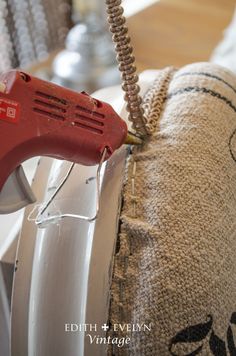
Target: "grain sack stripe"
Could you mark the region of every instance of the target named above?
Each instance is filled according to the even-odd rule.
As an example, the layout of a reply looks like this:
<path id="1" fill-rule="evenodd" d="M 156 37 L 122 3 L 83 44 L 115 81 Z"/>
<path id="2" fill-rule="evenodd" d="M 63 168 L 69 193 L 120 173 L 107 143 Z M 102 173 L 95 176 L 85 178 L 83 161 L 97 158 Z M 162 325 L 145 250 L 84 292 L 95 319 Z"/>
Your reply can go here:
<path id="1" fill-rule="evenodd" d="M 202 93 L 211 95 L 211 96 L 221 100 L 225 102 L 228 106 L 236 112 L 236 108 L 231 101 L 226 97 L 221 95 L 221 94 L 210 89 L 208 89 L 204 87 L 200 88 L 201 87 L 187 87 L 182 89 L 181 89 L 171 93 L 166 97 L 166 100 L 170 99 L 175 96 L 187 93 Z"/>
<path id="2" fill-rule="evenodd" d="M 220 77 L 216 75 L 204 72 L 184 72 L 186 73 L 182 73 L 176 76 L 175 75 L 175 79 L 180 78 L 178 77 L 193 75 L 205 76 L 219 81 L 223 83 L 231 89 L 236 93 L 236 89 L 230 84 L 226 81 Z"/>

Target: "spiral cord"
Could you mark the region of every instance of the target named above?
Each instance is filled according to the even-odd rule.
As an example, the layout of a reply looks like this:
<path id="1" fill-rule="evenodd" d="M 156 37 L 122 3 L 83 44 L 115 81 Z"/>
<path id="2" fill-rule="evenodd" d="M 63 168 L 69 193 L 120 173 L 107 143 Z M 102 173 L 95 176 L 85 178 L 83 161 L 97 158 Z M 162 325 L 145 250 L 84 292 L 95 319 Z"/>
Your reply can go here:
<path id="1" fill-rule="evenodd" d="M 129 113 L 129 119 L 132 123 L 132 127 L 135 129 L 136 133 L 142 137 L 147 135 L 146 124 L 146 120 L 144 116 L 144 112 L 142 106 L 142 99 L 139 94 L 140 88 L 138 84 L 139 78 L 137 74 L 137 70 L 135 64 L 135 58 L 133 54 L 133 48 L 131 45 L 131 41 L 126 24 L 126 20 L 123 14 L 124 11 L 121 5 L 122 0 L 106 0 L 108 19 L 110 30 L 113 36 L 113 41 L 115 44 L 115 48 L 117 55 L 117 59 L 121 76 L 123 82 L 122 87 L 125 93 L 125 100 L 127 103 L 127 110 Z"/>
<path id="2" fill-rule="evenodd" d="M 145 117 L 147 118 L 146 129 L 149 135 L 154 135 L 157 130 L 158 125 L 160 118 L 161 113 L 163 110 L 163 106 L 167 96 L 168 87 L 170 82 L 171 81 L 176 70 L 174 67 L 168 67 L 159 71 L 157 76 L 153 83 L 149 88 L 145 94 L 143 98 L 143 108 Z"/>

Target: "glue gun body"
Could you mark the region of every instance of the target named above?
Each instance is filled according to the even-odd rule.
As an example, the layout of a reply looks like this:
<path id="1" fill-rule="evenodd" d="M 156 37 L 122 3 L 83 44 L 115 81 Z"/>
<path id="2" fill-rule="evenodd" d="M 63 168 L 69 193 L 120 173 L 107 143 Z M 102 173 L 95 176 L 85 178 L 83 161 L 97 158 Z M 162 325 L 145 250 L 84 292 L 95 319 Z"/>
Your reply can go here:
<path id="1" fill-rule="evenodd" d="M 95 165 L 99 163 L 103 152 L 106 147 L 106 160 L 124 143 L 127 136 L 127 125 L 116 113 L 109 104 L 99 101 L 84 93 L 78 93 L 34 77 L 19 71 L 10 71 L 0 76 L 0 139 L 1 143 L 0 150 L 0 213 L 5 211 L 1 207 L 1 193 L 10 175 L 16 173 L 14 178 L 25 192 L 29 188 L 22 176 L 22 171 L 18 172 L 22 162 L 35 156 L 49 156 L 54 158 L 66 160 L 85 165 Z"/>

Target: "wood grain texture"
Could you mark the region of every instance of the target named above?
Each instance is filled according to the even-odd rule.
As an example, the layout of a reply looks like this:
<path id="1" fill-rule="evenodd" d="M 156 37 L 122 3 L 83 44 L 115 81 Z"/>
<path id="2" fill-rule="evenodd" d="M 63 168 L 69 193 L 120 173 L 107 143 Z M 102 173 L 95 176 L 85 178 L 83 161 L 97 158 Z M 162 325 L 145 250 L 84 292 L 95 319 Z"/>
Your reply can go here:
<path id="1" fill-rule="evenodd" d="M 192 62 L 208 60 L 213 50 L 222 37 L 223 31 L 229 24 L 233 15 L 235 5 L 235 1 L 231 0 L 163 0 L 128 19 L 128 24 L 137 62 L 137 66 L 139 71 L 149 68 L 161 68 L 169 65 L 173 65 L 178 67 Z"/>

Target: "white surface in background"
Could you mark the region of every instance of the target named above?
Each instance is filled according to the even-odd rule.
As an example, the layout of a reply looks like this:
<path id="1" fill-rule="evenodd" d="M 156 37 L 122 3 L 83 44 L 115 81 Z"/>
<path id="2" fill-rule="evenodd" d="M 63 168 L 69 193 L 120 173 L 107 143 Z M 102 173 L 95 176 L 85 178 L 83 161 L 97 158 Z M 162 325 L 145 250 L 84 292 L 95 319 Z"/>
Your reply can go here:
<path id="1" fill-rule="evenodd" d="M 133 15 L 147 7 L 159 1 L 160 0 L 124 0 L 123 3 L 125 17 L 126 16 L 128 17 Z"/>
<path id="2" fill-rule="evenodd" d="M 213 52 L 213 53 L 210 59 L 212 63 L 213 62 L 223 66 L 231 70 L 236 73 L 236 10 L 233 17 L 233 18 L 231 22 L 224 32 L 224 37 L 223 39 L 216 48 Z"/>
<path id="3" fill-rule="evenodd" d="M 22 224 L 24 209 L 11 214 L 4 215 L 0 215 L 0 227 L 1 225 L 0 234 L 0 261 L 5 260 L 5 255 L 8 251 L 9 247 L 11 246 L 19 232 Z M 23 165 L 26 176 L 29 182 L 31 183 L 38 163 L 39 157 L 36 157 L 27 161 Z M 14 262 L 12 261 L 6 261 L 9 262 Z"/>

